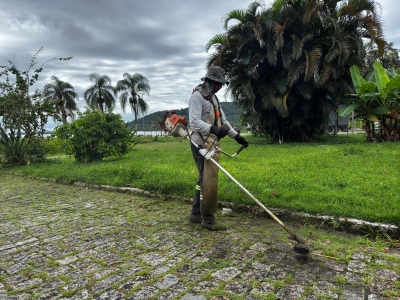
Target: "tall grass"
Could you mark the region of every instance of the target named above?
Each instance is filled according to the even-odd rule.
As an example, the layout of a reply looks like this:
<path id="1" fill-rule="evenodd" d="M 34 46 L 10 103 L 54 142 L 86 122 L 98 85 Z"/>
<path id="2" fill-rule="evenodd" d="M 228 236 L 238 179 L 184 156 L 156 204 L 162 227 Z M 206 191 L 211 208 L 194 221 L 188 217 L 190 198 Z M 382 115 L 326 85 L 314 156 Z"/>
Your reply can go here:
<path id="1" fill-rule="evenodd" d="M 273 144 L 262 138 L 249 136 L 250 146 L 234 158 L 230 158 L 221 154 L 220 164 L 258 199 L 268 207 L 283 208 L 295 211 L 335 216 L 339 216 L 400 225 L 400 156 L 398 143 L 382 143 L 378 144 L 366 143 L 363 134 L 327 136 L 319 143 L 309 143 Z M 38 164 L 15 168 L 15 172 L 42 177 L 54 178 L 65 183 L 78 181 L 88 183 L 135 187 L 158 193 L 192 197 L 197 177 L 197 171 L 193 161 L 189 142 L 179 138 L 169 138 L 161 137 L 156 142 L 143 139 L 144 142 L 137 145 L 125 157 L 118 159 L 110 159 L 99 163 L 77 164 L 74 160 L 63 155 L 57 164 Z M 220 171 L 219 180 L 219 200 L 245 204 L 255 204 L 252 200 L 224 174 Z M 227 153 L 233 153 L 240 147 L 233 139 L 224 138 L 221 147 Z"/>

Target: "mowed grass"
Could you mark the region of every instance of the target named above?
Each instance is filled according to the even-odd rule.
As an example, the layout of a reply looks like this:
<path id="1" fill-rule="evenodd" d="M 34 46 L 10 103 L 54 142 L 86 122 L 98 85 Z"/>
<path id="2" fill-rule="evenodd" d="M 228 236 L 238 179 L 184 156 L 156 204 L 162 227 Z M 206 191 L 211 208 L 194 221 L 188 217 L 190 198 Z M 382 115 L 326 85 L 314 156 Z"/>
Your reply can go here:
<path id="1" fill-rule="evenodd" d="M 366 143 L 363 134 L 327 136 L 317 143 L 290 143 L 278 144 L 270 143 L 264 138 L 248 136 L 250 146 L 235 157 L 231 158 L 221 154 L 220 165 L 245 187 L 248 191 L 269 208 L 282 208 L 299 212 L 361 219 L 367 221 L 388 223 L 400 226 L 400 162 L 399 143 Z M 63 183 L 82 182 L 103 185 L 135 187 L 156 193 L 192 198 L 197 177 L 197 172 L 190 149 L 189 141 L 179 138 L 159 137 L 156 142 L 148 138 L 142 138 L 142 143 L 138 144 L 124 158 L 116 158 L 97 163 L 79 164 L 72 158 L 58 154 L 57 163 L 32 165 L 7 170 L 13 172 L 41 177 L 54 178 Z M 242 204 L 256 205 L 254 201 L 224 174 L 219 172 L 219 200 Z M 223 138 L 221 148 L 228 153 L 232 154 L 240 147 L 232 138 Z"/>

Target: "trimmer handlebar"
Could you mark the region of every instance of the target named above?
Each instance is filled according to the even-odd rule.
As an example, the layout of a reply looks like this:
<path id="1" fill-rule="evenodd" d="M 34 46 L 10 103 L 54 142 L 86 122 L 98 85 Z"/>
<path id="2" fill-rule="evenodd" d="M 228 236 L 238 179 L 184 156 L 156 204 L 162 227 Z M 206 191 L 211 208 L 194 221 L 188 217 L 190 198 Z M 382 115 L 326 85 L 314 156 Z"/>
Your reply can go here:
<path id="1" fill-rule="evenodd" d="M 248 147 L 248 144 L 244 144 L 246 145 L 241 145 L 241 147 L 232 155 L 229 154 L 225 152 L 220 148 L 217 146 L 215 146 L 216 151 L 220 152 L 224 154 L 229 157 L 233 158 L 234 157 L 238 154 L 244 149 Z"/>
<path id="2" fill-rule="evenodd" d="M 244 144 L 246 145 L 242 145 L 236 152 L 236 154 L 239 154 L 241 151 L 249 146 L 249 144 Z"/>

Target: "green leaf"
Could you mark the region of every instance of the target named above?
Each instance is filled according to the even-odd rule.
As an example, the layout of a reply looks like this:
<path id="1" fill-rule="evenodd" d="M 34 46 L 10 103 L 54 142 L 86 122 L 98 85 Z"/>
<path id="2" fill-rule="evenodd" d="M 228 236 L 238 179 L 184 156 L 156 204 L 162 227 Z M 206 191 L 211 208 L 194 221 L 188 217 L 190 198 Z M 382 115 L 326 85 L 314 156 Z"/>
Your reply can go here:
<path id="1" fill-rule="evenodd" d="M 339 108 L 337 111 L 340 117 L 344 117 L 349 115 L 355 110 L 359 107 L 360 107 L 360 103 L 354 103 L 344 108 Z"/>
<path id="2" fill-rule="evenodd" d="M 389 78 L 386 73 L 384 68 L 383 67 L 380 62 L 375 62 L 373 66 L 374 66 L 375 77 L 376 83 L 378 90 L 380 93 L 381 98 L 386 99 L 387 93 L 385 87 L 386 89 L 386 86 L 389 82 Z"/>
<path id="3" fill-rule="evenodd" d="M 353 65 L 350 69 L 352 81 L 353 81 L 354 87 L 357 93 L 360 94 L 359 91 L 360 87 L 367 82 L 366 81 L 363 77 L 362 77 L 358 68 L 356 65 Z"/>
<path id="4" fill-rule="evenodd" d="M 386 87 L 386 92 L 388 93 L 392 91 L 394 89 L 396 89 L 400 87 L 400 76 L 397 76 L 397 77 L 390 79 L 390 80 Z"/>
<path id="5" fill-rule="evenodd" d="M 376 107 L 378 108 L 373 108 L 371 111 L 372 114 L 377 115 L 384 115 L 389 113 L 392 111 L 389 108 L 385 107 Z"/>
<path id="6" fill-rule="evenodd" d="M 366 119 L 372 122 L 376 122 L 380 120 L 379 119 L 376 115 L 372 114 L 368 114 L 366 117 Z"/>
<path id="7" fill-rule="evenodd" d="M 363 84 L 362 84 L 359 89 L 359 93 L 362 94 L 366 93 L 367 92 L 371 93 L 371 92 L 375 91 L 376 88 L 376 84 L 372 82 L 367 82 Z"/>

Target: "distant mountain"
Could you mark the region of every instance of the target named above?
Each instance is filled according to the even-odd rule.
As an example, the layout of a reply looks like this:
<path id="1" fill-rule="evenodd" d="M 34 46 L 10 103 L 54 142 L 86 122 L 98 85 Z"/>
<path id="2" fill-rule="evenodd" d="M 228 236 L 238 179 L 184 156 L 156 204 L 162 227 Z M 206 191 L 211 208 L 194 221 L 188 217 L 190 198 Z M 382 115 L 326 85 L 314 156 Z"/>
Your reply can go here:
<path id="1" fill-rule="evenodd" d="M 240 111 L 237 107 L 235 103 L 231 102 L 221 102 L 221 107 L 231 125 L 240 129 L 241 127 L 240 115 Z M 163 112 L 166 110 L 161 110 L 163 111 L 158 111 L 145 116 L 144 118 L 138 118 L 138 130 L 154 130 L 157 128 L 152 128 L 152 123 L 158 124 L 159 121 L 161 121 Z M 182 109 L 176 109 L 177 114 L 182 116 L 186 116 L 187 120 L 189 119 L 188 108 Z M 134 122 L 128 122 L 128 127 L 135 127 Z"/>

